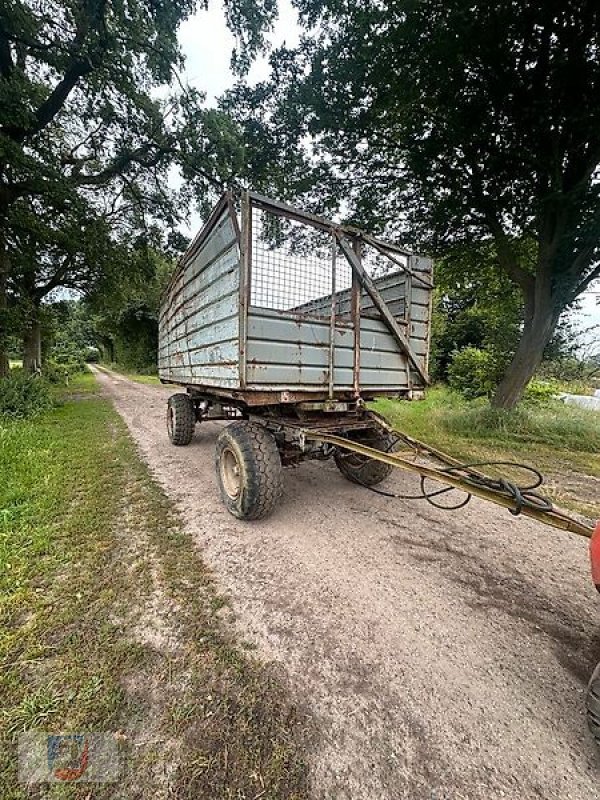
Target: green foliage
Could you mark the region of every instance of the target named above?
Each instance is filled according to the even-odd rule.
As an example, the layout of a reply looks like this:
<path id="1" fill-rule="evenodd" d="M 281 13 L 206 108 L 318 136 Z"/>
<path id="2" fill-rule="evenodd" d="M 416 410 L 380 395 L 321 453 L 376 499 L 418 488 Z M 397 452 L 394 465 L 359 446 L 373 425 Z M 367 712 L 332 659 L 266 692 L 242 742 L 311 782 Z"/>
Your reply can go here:
<path id="1" fill-rule="evenodd" d="M 523 401 L 531 405 L 538 405 L 543 404 L 556 397 L 560 390 L 556 382 L 540 380 L 533 379 L 528 385 L 523 397 Z"/>
<path id="2" fill-rule="evenodd" d="M 86 305 L 95 340 L 103 353 L 104 360 L 110 363 L 115 362 L 126 369 L 141 372 L 156 372 L 157 367 L 158 325 L 158 313 L 161 294 L 167 283 L 174 267 L 174 262 L 152 249 L 140 248 L 132 253 L 131 268 L 127 273 L 113 276 L 99 284 L 97 290 L 89 296 Z"/>
<path id="3" fill-rule="evenodd" d="M 18 369 L 12 369 L 8 378 L 0 378 L 0 417 L 23 418 L 34 417 L 53 407 L 54 403 L 48 383 L 38 376 L 31 376 Z"/>
<path id="4" fill-rule="evenodd" d="M 467 347 L 453 354 L 448 370 L 449 386 L 467 399 L 472 399 L 482 396 L 489 396 L 497 384 L 498 376 L 498 366 L 491 353 L 474 347 Z"/>
<path id="5" fill-rule="evenodd" d="M 449 432 L 473 439 L 483 438 L 535 443 L 548 446 L 571 447 L 590 453 L 600 453 L 600 428 L 597 423 L 596 412 L 582 410 L 566 406 L 558 401 L 546 400 L 534 410 L 525 404 L 510 411 L 492 408 L 487 405 L 472 405 L 445 417 L 444 424 Z"/>
<path id="6" fill-rule="evenodd" d="M 63 356 L 58 358 L 50 358 L 45 361 L 43 368 L 43 374 L 45 379 L 51 383 L 60 384 L 68 384 L 70 379 L 76 375 L 84 372 L 86 368 L 84 358 Z"/>
<path id="7" fill-rule="evenodd" d="M 455 351 L 468 347 L 474 347 L 488 352 L 497 366 L 496 378 L 501 375 L 515 348 L 519 338 L 522 318 L 522 303 L 518 290 L 507 280 L 499 269 L 494 248 L 489 245 L 478 247 L 455 247 L 435 263 L 435 288 L 432 333 L 431 372 L 435 380 L 447 380 L 449 366 Z"/>
<path id="8" fill-rule="evenodd" d="M 600 61 L 597 56 L 598 15 L 591 5 L 573 0 L 551 6 L 543 0 L 522 4 L 511 1 L 424 0 L 414 3 L 342 3 L 337 0 L 300 0 L 298 7 L 308 32 L 294 51 L 284 47 L 273 55 L 271 80 L 252 88 L 238 86 L 223 102 L 245 128 L 251 157 L 257 140 L 281 155 L 262 163 L 257 149 L 257 173 L 287 194 L 303 195 L 309 203 L 325 203 L 324 197 L 337 198 L 353 222 L 394 235 L 444 257 L 457 248 L 491 251 L 489 257 L 520 294 L 519 346 L 512 340 L 513 316 L 508 320 L 506 349 L 516 353 L 496 399 L 509 406 L 516 401 L 538 365 L 560 315 L 600 272 L 600 185 L 595 177 L 600 159 Z M 314 142 L 313 153 L 307 152 L 306 140 Z M 310 170 L 297 164 L 299 153 Z"/>
<path id="9" fill-rule="evenodd" d="M 42 301 L 56 290 L 67 288 L 86 293 L 107 276 L 130 269 L 132 243 L 141 237 L 149 244 L 155 230 L 173 230 L 185 216 L 192 201 L 202 210 L 246 168 L 243 147 L 237 126 L 223 111 L 205 108 L 202 91 L 182 84 L 178 72 L 183 63 L 177 29 L 198 7 L 196 0 L 91 2 L 15 0 L 0 7 L 0 370 L 4 367 L 10 331 L 36 329 Z M 237 40 L 233 61 L 241 74 L 255 54 L 265 48 L 264 34 L 276 16 L 276 0 L 224 0 L 225 16 Z M 181 177 L 181 190 L 174 190 L 170 175 Z"/>

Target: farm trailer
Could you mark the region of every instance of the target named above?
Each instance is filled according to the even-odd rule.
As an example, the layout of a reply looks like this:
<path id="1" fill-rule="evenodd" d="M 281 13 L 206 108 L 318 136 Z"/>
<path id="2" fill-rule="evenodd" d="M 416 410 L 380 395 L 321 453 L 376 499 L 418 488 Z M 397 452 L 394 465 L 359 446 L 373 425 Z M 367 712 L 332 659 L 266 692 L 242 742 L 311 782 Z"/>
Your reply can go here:
<path id="1" fill-rule="evenodd" d="M 350 227 L 341 226 L 248 191 L 241 197 L 241 226 L 231 193 L 223 196 L 181 260 L 165 293 L 159 317 L 159 375 L 162 381 L 181 384 L 187 390 L 169 399 L 168 432 L 174 444 L 188 444 L 196 424 L 205 419 L 228 419 L 235 423 L 225 429 L 217 444 L 217 473 L 222 497 L 228 509 L 239 518 L 256 519 L 270 513 L 281 493 L 281 467 L 308 458 L 325 458 L 333 454 L 342 473 L 376 484 L 390 472 L 391 466 L 374 462 L 364 469 L 360 455 L 338 454 L 330 445 L 305 438 L 306 430 L 322 430 L 382 449 L 391 446 L 391 436 L 366 409 L 365 402 L 381 395 L 412 396 L 426 387 L 431 313 L 432 261 Z"/>
<path id="2" fill-rule="evenodd" d="M 403 498 L 422 498 L 442 508 L 461 508 L 475 495 L 550 525 L 591 539 L 590 550 L 594 583 L 600 591 L 600 521 L 594 529 L 555 507 L 536 491 L 544 480 L 537 470 L 524 467 L 534 479 L 524 486 L 502 477 L 494 479 L 479 470 L 484 464 L 467 465 L 392 428 L 365 404 L 378 396 L 415 397 L 426 388 L 431 318 L 432 266 L 430 259 L 351 227 L 343 226 L 249 191 L 240 197 L 241 224 L 233 194 L 225 193 L 180 261 L 163 297 L 159 319 L 159 374 L 161 381 L 185 387 L 167 401 L 167 432 L 174 445 L 189 445 L 197 424 L 209 419 L 230 421 L 216 440 L 216 473 L 222 499 L 229 512 L 242 519 L 262 519 L 274 509 L 282 492 L 282 467 L 308 459 L 332 459 L 347 479 L 388 496 L 401 496 L 376 488 L 396 466 L 420 475 L 420 492 Z M 594 737 L 600 742 L 600 663 L 590 680 L 587 699 L 588 721 Z M 463 491 L 463 498 L 451 507 L 440 499 L 451 490 Z"/>

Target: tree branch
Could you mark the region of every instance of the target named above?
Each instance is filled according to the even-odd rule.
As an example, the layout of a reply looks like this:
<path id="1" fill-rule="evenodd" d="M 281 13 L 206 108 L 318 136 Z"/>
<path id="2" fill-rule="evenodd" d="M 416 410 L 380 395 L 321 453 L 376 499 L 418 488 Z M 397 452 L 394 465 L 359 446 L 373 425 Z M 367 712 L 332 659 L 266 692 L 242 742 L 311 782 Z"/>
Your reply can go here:
<path id="1" fill-rule="evenodd" d="M 151 157 L 150 154 L 154 146 L 151 142 L 139 148 L 116 156 L 112 163 L 96 174 L 84 174 L 79 176 L 75 179 L 78 185 L 85 186 L 97 186 L 105 184 L 118 175 L 122 174 L 129 165 L 135 163 L 146 168 L 151 168 L 157 166 L 165 155 L 173 152 L 172 142 L 167 145 L 156 145 L 156 151 Z"/>
<path id="2" fill-rule="evenodd" d="M 9 77 L 14 67 L 13 59 L 10 48 L 10 42 L 5 30 L 4 21 L 0 19 L 0 75 L 5 78 Z"/>
<path id="3" fill-rule="evenodd" d="M 598 264 L 575 288 L 571 293 L 569 302 L 573 301 L 587 289 L 593 281 L 600 277 L 600 264 Z"/>
<path id="4" fill-rule="evenodd" d="M 107 0 L 98 0 L 94 3 L 89 3 L 82 5 L 86 12 L 82 17 L 78 25 L 73 41 L 73 56 L 61 79 L 33 115 L 33 123 L 25 126 L 6 126 L 1 129 L 4 134 L 9 136 L 13 141 L 21 143 L 28 137 L 40 132 L 51 122 L 63 107 L 69 95 L 82 77 L 92 72 L 101 62 L 100 54 L 105 52 L 106 44 L 106 32 L 104 20 L 104 13 Z M 90 30 L 101 34 L 96 47 L 96 52 L 94 56 L 91 52 L 83 53 L 83 47 Z"/>

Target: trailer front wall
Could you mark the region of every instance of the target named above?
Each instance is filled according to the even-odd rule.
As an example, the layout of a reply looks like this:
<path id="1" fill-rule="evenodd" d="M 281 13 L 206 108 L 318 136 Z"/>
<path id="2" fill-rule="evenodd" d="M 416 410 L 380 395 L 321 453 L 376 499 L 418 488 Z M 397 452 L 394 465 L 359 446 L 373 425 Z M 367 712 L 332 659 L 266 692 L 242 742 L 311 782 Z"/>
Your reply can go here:
<path id="1" fill-rule="evenodd" d="M 329 339 L 332 296 L 327 294 L 286 311 L 250 306 L 247 329 L 247 387 L 263 390 L 323 390 L 329 382 Z M 361 296 L 359 385 L 361 390 L 399 392 L 423 387 L 423 382 L 413 367 L 408 374 L 409 362 L 381 318 L 370 296 L 363 289 Z M 414 352 L 426 369 L 429 344 L 431 260 L 411 255 L 409 265 L 412 275 L 402 270 L 382 276 L 375 281 L 378 291 L 405 334 Z M 354 332 L 351 320 L 351 290 L 343 290 L 336 294 L 336 312 L 334 346 L 334 391 L 348 391 L 354 387 Z"/>
<path id="2" fill-rule="evenodd" d="M 193 244 L 190 254 L 178 269 L 163 301 L 159 323 L 159 352 L 158 356 L 159 376 L 162 380 L 191 385 L 207 385 L 219 388 L 237 388 L 240 382 L 239 365 L 239 319 L 240 255 L 237 231 L 229 207 L 225 206 L 208 235 L 195 249 Z"/>
<path id="3" fill-rule="evenodd" d="M 325 319 L 306 318 L 251 306 L 248 317 L 247 364 L 247 388 L 266 390 L 318 390 L 322 392 L 327 385 L 329 374 L 329 321 Z M 410 389 L 407 372 L 407 360 L 381 320 L 362 317 L 360 324 L 360 389 L 399 392 Z M 352 323 L 337 320 L 335 329 L 334 372 L 334 390 L 347 391 L 353 388 L 354 332 Z M 427 347 L 426 341 L 422 339 L 419 355 L 424 355 Z"/>

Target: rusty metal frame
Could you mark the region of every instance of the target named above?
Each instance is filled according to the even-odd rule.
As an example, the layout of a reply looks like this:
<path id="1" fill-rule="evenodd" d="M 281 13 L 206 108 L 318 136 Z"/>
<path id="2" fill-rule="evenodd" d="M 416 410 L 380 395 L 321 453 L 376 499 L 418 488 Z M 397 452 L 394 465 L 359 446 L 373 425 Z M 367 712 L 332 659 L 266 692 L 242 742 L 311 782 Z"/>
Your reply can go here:
<path id="1" fill-rule="evenodd" d="M 433 283 L 420 276 L 415 270 L 411 269 L 408 265 L 404 264 L 391 253 L 389 246 L 385 245 L 379 240 L 366 233 L 362 233 L 362 237 L 366 242 L 371 245 L 382 255 L 386 257 L 401 270 L 405 272 L 409 278 L 413 279 L 421 283 L 425 288 L 434 289 Z M 411 253 L 406 253 L 409 262 L 415 255 Z"/>
<path id="2" fill-rule="evenodd" d="M 356 397 L 360 396 L 360 360 L 361 350 L 360 346 L 361 328 L 361 286 L 358 277 L 353 267 L 352 272 L 351 303 L 351 318 L 354 332 L 353 355 L 353 383 L 354 393 Z M 362 249 L 360 241 L 354 239 L 353 246 L 357 260 L 360 261 L 362 257 Z"/>
<path id="3" fill-rule="evenodd" d="M 252 204 L 247 191 L 242 194 L 241 205 L 240 270 L 239 301 L 239 373 L 240 387 L 245 390 L 247 383 L 247 325 L 251 293 L 252 267 Z"/>
<path id="4" fill-rule="evenodd" d="M 413 256 L 412 251 L 399 245 L 383 241 L 354 227 L 336 224 L 322 217 L 295 208 L 285 203 L 273 200 L 257 193 L 248 191 L 242 194 L 242 243 L 244 268 L 247 272 L 244 299 L 244 312 L 247 316 L 250 300 L 250 285 L 252 265 L 251 242 L 251 229 L 252 209 L 257 208 L 291 220 L 303 223 L 334 235 L 352 270 L 351 317 L 355 332 L 353 374 L 355 394 L 360 394 L 360 323 L 361 313 L 360 300 L 361 288 L 365 289 L 370 296 L 384 323 L 408 359 L 407 380 L 410 388 L 412 384 L 411 365 L 426 385 L 430 383 L 426 365 L 421 364 L 410 343 L 410 311 L 405 312 L 408 337 L 403 333 L 399 323 L 392 315 L 369 274 L 363 268 L 360 254 L 363 241 L 371 245 L 380 253 L 405 272 L 411 282 L 413 278 L 431 290 L 432 284 L 415 273 L 407 264 L 403 264 L 394 254 L 402 255 L 410 260 Z M 409 284 L 407 284 L 406 299 L 407 310 L 410 303 Z M 334 312 L 334 291 L 332 291 L 332 317 Z M 333 375 L 333 367 L 329 363 L 329 375 Z"/>
<path id="5" fill-rule="evenodd" d="M 339 245 L 351 268 L 352 273 L 350 325 L 354 328 L 353 392 L 355 398 L 361 394 L 360 379 L 360 322 L 362 317 L 371 318 L 375 315 L 361 310 L 361 294 L 363 287 L 370 296 L 382 320 L 408 359 L 408 383 L 411 387 L 411 363 L 425 383 L 429 383 L 427 367 L 423 368 L 410 345 L 409 287 L 407 283 L 405 319 L 395 319 L 362 264 L 362 243 L 368 243 L 406 273 L 409 279 L 413 278 L 428 288 L 432 287 L 431 283 L 415 274 L 409 267 L 412 251 L 400 245 L 383 241 L 355 227 L 337 224 L 320 216 L 300 210 L 281 202 L 272 200 L 256 192 L 244 191 L 241 196 L 225 191 L 212 211 L 207 221 L 181 258 L 161 298 L 161 303 L 187 264 L 206 240 L 226 210 L 231 218 L 240 253 L 239 310 L 239 366 L 240 392 L 232 392 L 230 396 L 241 399 L 250 405 L 255 405 L 263 392 L 247 390 L 247 326 L 251 295 L 252 269 L 252 210 L 256 208 L 305 224 L 332 235 L 333 282 L 330 321 L 329 378 L 325 393 L 330 398 L 336 394 L 334 372 L 335 347 L 334 342 L 336 324 L 344 324 L 345 320 L 335 319 L 335 266 L 336 250 Z M 389 395 L 389 390 L 361 392 L 367 396 Z M 235 196 L 241 209 L 241 226 L 238 221 Z M 396 256 L 409 259 L 407 264 L 402 263 Z M 293 310 L 284 313 L 293 315 Z M 221 391 L 224 397 L 229 393 Z"/>
<path id="6" fill-rule="evenodd" d="M 359 259 L 344 235 L 336 232 L 337 237 L 341 248 L 362 285 L 368 293 L 379 312 L 388 329 L 426 385 L 430 383 L 429 376 L 419 361 L 411 346 L 408 338 L 404 335 L 380 294 L 372 279 L 364 269 Z"/>
<path id="7" fill-rule="evenodd" d="M 274 212 L 293 220 L 303 222 L 325 231 L 338 231 L 352 238 L 369 239 L 371 244 L 380 246 L 386 250 L 406 256 L 413 255 L 412 250 L 397 244 L 384 241 L 370 235 L 355 227 L 335 223 L 321 216 L 300 210 L 280 201 L 275 201 L 255 192 L 248 192 L 252 205 L 261 209 Z"/>
<path id="8" fill-rule="evenodd" d="M 187 263 L 191 260 L 207 238 L 225 210 L 229 211 L 239 243 L 239 228 L 233 200 L 233 194 L 229 191 L 222 194 L 212 211 L 208 219 L 178 261 L 177 266 L 170 278 L 160 297 L 161 304 L 171 289 L 173 284 L 178 277 L 180 272 L 184 269 Z"/>
<path id="9" fill-rule="evenodd" d="M 328 368 L 328 396 L 331 401 L 334 397 L 335 379 L 334 371 L 335 369 L 335 345 L 336 323 L 336 304 L 337 300 L 336 289 L 337 246 L 336 236 L 332 236 L 332 265 L 331 288 L 330 322 L 329 333 Z"/>

